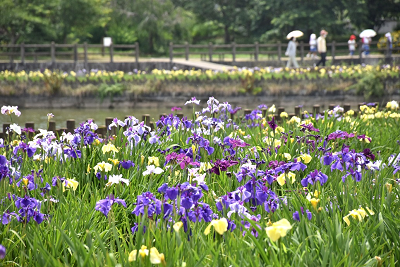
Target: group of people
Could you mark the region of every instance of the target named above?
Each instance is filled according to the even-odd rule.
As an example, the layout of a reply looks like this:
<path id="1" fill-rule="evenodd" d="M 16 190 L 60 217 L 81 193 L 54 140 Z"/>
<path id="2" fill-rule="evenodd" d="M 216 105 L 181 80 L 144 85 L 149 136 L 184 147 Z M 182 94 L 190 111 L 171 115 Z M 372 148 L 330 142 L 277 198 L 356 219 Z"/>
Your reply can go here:
<path id="1" fill-rule="evenodd" d="M 328 33 L 327 31 L 323 30 L 320 32 L 320 36 L 316 39 L 316 35 L 312 34 L 310 37 L 310 53 L 306 56 L 311 56 L 312 58 L 316 58 L 317 51 L 320 55 L 320 60 L 316 63 L 316 67 L 320 65 L 325 66 L 326 60 L 326 54 L 327 50 L 326 43 L 326 37 Z M 291 37 L 289 42 L 288 45 L 285 55 L 289 57 L 289 59 L 287 63 L 288 68 L 292 66 L 293 64 L 293 67 L 298 68 L 299 66 L 296 59 L 296 49 L 297 45 L 295 37 Z"/>
<path id="2" fill-rule="evenodd" d="M 324 30 L 321 30 L 320 35 L 317 40 L 315 33 L 311 34 L 309 43 L 310 47 L 310 50 L 306 57 L 317 58 L 317 51 L 320 55 L 320 60 L 314 65 L 317 66 L 321 65 L 325 67 L 327 48 L 326 43 L 326 39 L 328 32 Z M 295 37 L 291 37 L 285 55 L 289 57 L 286 68 L 292 67 L 298 68 L 299 66 L 296 59 L 296 49 L 297 45 Z M 351 35 L 348 41 L 349 55 L 354 56 L 355 52 L 357 46 L 356 37 L 355 35 Z M 372 39 L 369 37 L 363 37 L 362 40 L 362 49 L 365 56 L 368 56 L 370 53 L 370 46 Z M 390 33 L 386 33 L 385 36 L 387 38 L 390 52 L 392 49 L 392 38 Z"/>

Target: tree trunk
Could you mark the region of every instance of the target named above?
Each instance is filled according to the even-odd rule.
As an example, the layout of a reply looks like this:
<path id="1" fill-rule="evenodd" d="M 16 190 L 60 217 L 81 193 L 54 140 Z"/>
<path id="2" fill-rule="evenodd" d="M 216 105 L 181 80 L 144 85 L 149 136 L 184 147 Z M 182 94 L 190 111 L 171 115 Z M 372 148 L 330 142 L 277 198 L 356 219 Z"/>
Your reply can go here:
<path id="1" fill-rule="evenodd" d="M 153 34 L 150 32 L 149 35 L 149 51 L 151 54 L 154 50 Z"/>
<path id="2" fill-rule="evenodd" d="M 229 44 L 231 40 L 229 31 L 229 26 L 225 25 L 224 31 L 225 29 L 225 35 L 224 40 L 225 38 L 225 44 Z"/>

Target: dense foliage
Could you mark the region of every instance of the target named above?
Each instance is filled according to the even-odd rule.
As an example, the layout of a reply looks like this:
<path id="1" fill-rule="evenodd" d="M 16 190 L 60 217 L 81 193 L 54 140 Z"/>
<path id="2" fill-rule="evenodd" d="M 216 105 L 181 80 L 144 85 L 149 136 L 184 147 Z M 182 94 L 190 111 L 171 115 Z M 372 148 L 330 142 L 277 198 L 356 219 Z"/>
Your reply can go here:
<path id="1" fill-rule="evenodd" d="M 124 120 L 114 119 L 106 136 L 96 134 L 97 125 L 91 121 L 84 122 L 72 133 L 63 133 L 60 137 L 44 129 L 35 134 L 29 129 L 22 129 L 16 124 L 11 124 L 6 137 L 0 140 L 0 212 L 2 220 L 0 227 L 0 264 L 27 266 L 238 266 L 396 266 L 400 257 L 400 220 L 399 183 L 400 158 L 399 103 L 392 101 L 382 108 L 372 102 L 360 107 L 360 112 L 345 111 L 339 106 L 322 114 L 310 114 L 304 110 L 302 117 L 289 118 L 287 113 L 275 114 L 275 106 L 261 105 L 249 114 L 241 116 L 240 109 L 211 97 L 199 112 L 200 101 L 193 97 L 184 105 L 193 105 L 193 118 L 180 118 L 171 114 L 158 120 L 154 130 L 132 116 Z M 22 116 L 17 107 L 5 106 L 1 109 L 2 116 Z M 236 114 L 233 121 L 230 114 Z"/>
<path id="2" fill-rule="evenodd" d="M 48 43 L 52 41 L 59 43 L 73 43 L 78 42 L 101 43 L 103 37 L 108 36 L 112 37 L 115 44 L 131 44 L 138 40 L 142 52 L 165 54 L 169 42 L 182 43 L 186 41 L 193 43 L 229 43 L 234 41 L 238 43 L 251 43 L 257 41 L 267 42 L 283 40 L 287 33 L 295 29 L 301 30 L 306 34 L 305 41 L 312 32 L 317 33 L 324 27 L 336 41 L 345 40 L 352 33 L 368 28 L 381 27 L 385 19 L 397 19 L 400 14 L 400 6 L 398 0 L 314 1 L 282 0 L 276 1 L 254 0 L 134 0 L 56 0 L 52 1 L 38 0 L 0 0 L 0 43 Z"/>

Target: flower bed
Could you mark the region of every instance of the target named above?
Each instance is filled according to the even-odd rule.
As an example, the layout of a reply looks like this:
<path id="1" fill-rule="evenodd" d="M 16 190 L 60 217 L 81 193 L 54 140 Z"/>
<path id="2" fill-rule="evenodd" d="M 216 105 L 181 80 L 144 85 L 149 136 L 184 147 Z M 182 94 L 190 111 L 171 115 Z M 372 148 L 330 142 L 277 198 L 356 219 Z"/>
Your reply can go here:
<path id="1" fill-rule="evenodd" d="M 265 115 L 257 109 L 232 121 L 229 115 L 242 111 L 214 98 L 209 99 L 203 109 L 199 112 L 200 101 L 193 97 L 185 105 L 193 105 L 193 118 L 180 118 L 171 114 L 157 121 L 155 131 L 132 116 L 122 121 L 116 118 L 110 126 L 108 135 L 102 136 L 96 134 L 97 125 L 91 121 L 84 122 L 72 133 L 64 133 L 60 136 L 43 129 L 33 137 L 31 129 L 22 129 L 16 124 L 11 125 L 7 136 L 0 140 L 0 187 L 2 224 L 0 230 L 0 263 L 7 265 L 36 266 L 148 266 L 153 265 L 176 266 L 266 266 L 363 265 L 393 265 L 400 256 L 399 218 L 400 204 L 398 200 L 400 190 L 399 104 L 395 101 L 390 102 L 381 110 L 373 102 L 362 107 L 357 117 L 352 110 L 345 112 L 340 106 L 320 114 L 303 113 L 303 118 L 289 117 L 284 111 L 274 120 L 275 107 L 259 106 L 267 109 Z M 1 110 L 2 116 L 22 116 L 16 107 L 4 106 Z"/>
<path id="2" fill-rule="evenodd" d="M 364 77 L 369 77 L 378 83 L 384 84 L 390 94 L 398 83 L 400 67 L 382 66 L 335 66 L 328 68 L 301 68 L 296 70 L 285 68 L 271 68 L 235 69 L 221 72 L 214 71 L 186 70 L 153 70 L 150 74 L 143 71 L 137 71 L 126 73 L 119 71 L 111 72 L 95 70 L 88 71 L 84 70 L 76 72 L 43 71 L 29 72 L 22 71 L 17 73 L 5 71 L 0 73 L 0 95 L 33 95 L 44 94 L 79 95 L 98 95 L 102 98 L 125 93 L 138 95 L 160 93 L 168 94 L 183 93 L 192 94 L 199 93 L 197 88 L 201 87 L 205 93 L 209 92 L 215 95 L 223 96 L 228 93 L 241 94 L 247 93 L 256 94 L 297 94 L 301 91 L 306 91 L 307 94 L 324 91 L 345 91 Z M 387 81 L 391 84 L 386 86 Z"/>

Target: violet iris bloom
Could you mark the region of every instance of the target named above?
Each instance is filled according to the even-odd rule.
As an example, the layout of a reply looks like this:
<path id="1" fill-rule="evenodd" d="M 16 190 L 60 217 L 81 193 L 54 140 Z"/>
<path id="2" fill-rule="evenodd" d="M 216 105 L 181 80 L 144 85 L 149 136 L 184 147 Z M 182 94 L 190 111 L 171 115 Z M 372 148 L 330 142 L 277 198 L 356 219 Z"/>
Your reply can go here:
<path id="1" fill-rule="evenodd" d="M 303 187 L 307 187 L 309 183 L 310 184 L 312 185 L 319 181 L 321 186 L 325 183 L 327 182 L 328 176 L 317 170 L 316 170 L 312 172 L 303 179 L 302 179 L 301 183 Z"/>
<path id="2" fill-rule="evenodd" d="M 95 210 L 97 210 L 101 212 L 107 217 L 109 212 L 110 212 L 112 205 L 115 203 L 119 204 L 125 207 L 126 209 L 126 204 L 124 200 L 117 198 L 113 197 L 115 196 L 111 194 L 112 195 L 107 196 L 106 199 L 100 200 L 96 203 Z"/>
<path id="3" fill-rule="evenodd" d="M 272 120 L 268 122 L 269 127 L 273 130 L 275 130 L 278 126 L 275 122 L 275 117 L 272 117 Z"/>

